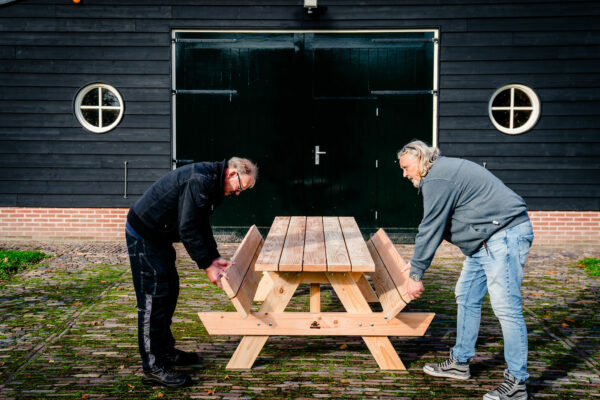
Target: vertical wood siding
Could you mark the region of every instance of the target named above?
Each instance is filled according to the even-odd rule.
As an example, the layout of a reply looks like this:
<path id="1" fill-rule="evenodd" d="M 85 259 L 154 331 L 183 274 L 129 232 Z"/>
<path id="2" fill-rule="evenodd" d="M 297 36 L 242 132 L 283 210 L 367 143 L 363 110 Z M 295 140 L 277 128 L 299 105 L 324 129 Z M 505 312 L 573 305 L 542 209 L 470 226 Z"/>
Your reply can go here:
<path id="1" fill-rule="evenodd" d="M 171 169 L 171 68 L 170 29 L 389 29 L 440 28 L 439 146 L 444 154 L 486 163 L 487 167 L 525 198 L 532 210 L 600 210 L 600 8 L 597 1 L 539 1 L 443 0 L 397 1 L 319 0 L 326 10 L 315 17 L 307 16 L 299 1 L 97 0 L 85 0 L 78 4 L 66 1 L 21 0 L 0 7 L 0 206 L 127 207 L 156 179 Z M 517 82 L 534 88 L 542 103 L 541 118 L 533 130 L 518 136 L 505 135 L 494 129 L 487 112 L 489 98 L 498 87 Z M 80 88 L 92 82 L 104 82 L 117 88 L 125 100 L 125 116 L 118 127 L 105 135 L 84 131 L 73 114 L 73 99 Z M 123 163 L 129 161 L 129 198 L 123 198 Z"/>

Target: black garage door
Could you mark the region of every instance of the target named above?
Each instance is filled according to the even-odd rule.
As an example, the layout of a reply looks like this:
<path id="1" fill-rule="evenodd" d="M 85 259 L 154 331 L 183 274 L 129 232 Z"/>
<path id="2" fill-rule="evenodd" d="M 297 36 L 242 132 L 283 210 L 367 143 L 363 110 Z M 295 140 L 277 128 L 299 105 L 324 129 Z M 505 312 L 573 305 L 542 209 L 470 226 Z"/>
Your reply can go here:
<path id="1" fill-rule="evenodd" d="M 416 227 L 421 217 L 421 201 L 409 182 L 403 178 L 395 157 L 396 151 L 409 140 L 418 138 L 431 142 L 433 114 L 433 33 L 186 33 L 176 33 L 175 110 L 175 152 L 178 165 L 192 161 L 217 160 L 234 155 L 249 157 L 258 163 L 260 171 L 257 187 L 233 200 L 226 200 L 213 217 L 212 224 L 221 226 L 269 225 L 275 215 L 353 215 L 362 228 L 389 227 Z"/>

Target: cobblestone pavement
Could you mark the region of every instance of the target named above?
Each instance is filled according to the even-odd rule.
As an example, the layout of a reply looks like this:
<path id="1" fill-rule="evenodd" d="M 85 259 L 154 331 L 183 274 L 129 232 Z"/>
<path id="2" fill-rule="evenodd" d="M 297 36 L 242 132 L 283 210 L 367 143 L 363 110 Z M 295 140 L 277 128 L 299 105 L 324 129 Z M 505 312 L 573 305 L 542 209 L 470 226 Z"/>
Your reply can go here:
<path id="1" fill-rule="evenodd" d="M 476 399 L 500 383 L 504 366 L 501 329 L 486 300 L 476 355 L 472 365 L 473 378 L 467 381 L 454 381 L 430 377 L 422 373 L 422 364 L 444 360 L 455 337 L 455 307 L 453 289 L 461 269 L 462 255 L 451 245 L 442 246 L 425 278 L 426 291 L 420 300 L 410 304 L 406 310 L 435 312 L 436 316 L 425 336 L 418 338 L 391 338 L 408 370 L 400 372 L 381 372 L 360 337 L 271 337 L 251 371 L 226 371 L 225 365 L 239 342 L 239 337 L 210 337 L 196 315 L 201 311 L 234 311 L 231 303 L 193 264 L 182 247 L 178 247 L 178 264 L 182 288 L 173 328 L 180 349 L 202 352 L 204 363 L 201 368 L 188 369 L 194 380 L 194 386 L 178 389 L 143 386 L 140 381 L 141 368 L 137 351 L 135 298 L 124 243 L 32 242 L 0 241 L 0 248 L 38 249 L 55 256 L 36 267 L 0 284 L 0 399 L 148 399 L 303 399 L 326 398 L 365 399 Z M 524 311 L 529 331 L 530 393 L 533 398 L 568 399 L 600 399 L 600 279 L 587 277 L 582 270 L 573 266 L 576 260 L 589 256 L 600 257 L 600 248 L 555 248 L 534 246 L 524 275 Z M 329 286 L 322 290 L 323 311 L 342 311 L 341 305 Z M 295 310 L 307 310 L 309 302 L 307 285 L 301 287 L 289 307 Z M 222 242 L 219 247 L 223 255 L 231 257 L 238 244 Z M 399 245 L 398 249 L 405 259 L 410 259 L 412 245 Z"/>

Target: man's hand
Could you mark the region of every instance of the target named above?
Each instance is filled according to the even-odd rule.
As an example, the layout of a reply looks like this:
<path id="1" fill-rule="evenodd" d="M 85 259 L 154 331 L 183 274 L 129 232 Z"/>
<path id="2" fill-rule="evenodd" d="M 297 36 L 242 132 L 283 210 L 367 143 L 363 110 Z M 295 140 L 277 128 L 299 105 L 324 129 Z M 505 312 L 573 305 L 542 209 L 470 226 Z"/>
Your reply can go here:
<path id="1" fill-rule="evenodd" d="M 233 263 L 228 261 L 221 257 L 214 260 L 211 265 L 205 269 L 207 275 L 210 282 L 216 285 L 222 290 L 221 278 L 225 275 L 224 272 L 227 267 Z"/>
<path id="2" fill-rule="evenodd" d="M 408 278 L 406 286 L 406 291 L 410 301 L 418 299 L 424 291 L 424 286 L 421 280 L 417 282 L 409 277 Z M 410 263 L 407 263 L 403 269 L 402 272 L 410 271 L 411 265 Z"/>

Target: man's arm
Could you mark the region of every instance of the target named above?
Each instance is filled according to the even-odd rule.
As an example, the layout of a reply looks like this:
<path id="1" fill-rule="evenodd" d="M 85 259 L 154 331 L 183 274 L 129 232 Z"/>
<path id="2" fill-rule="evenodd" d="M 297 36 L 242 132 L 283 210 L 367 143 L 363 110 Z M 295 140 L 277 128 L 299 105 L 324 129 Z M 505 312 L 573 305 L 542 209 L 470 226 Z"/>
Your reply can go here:
<path id="1" fill-rule="evenodd" d="M 425 183 L 422 187 L 424 210 L 424 215 L 418 229 L 418 233 L 415 239 L 415 250 L 411 262 L 410 275 L 420 280 L 426 270 L 430 265 L 437 249 L 443 239 L 443 235 L 452 212 L 454 210 L 458 196 L 458 192 L 456 186 L 452 183 L 445 180 L 433 180 Z"/>
<path id="2" fill-rule="evenodd" d="M 197 264 L 199 268 L 204 269 L 208 268 L 213 262 L 213 260 L 220 258 L 219 254 L 209 221 L 209 212 L 208 208 L 210 204 L 206 195 L 206 189 L 196 180 L 189 180 L 185 185 L 180 196 L 178 223 L 178 227 L 181 240 L 189 255 Z"/>

